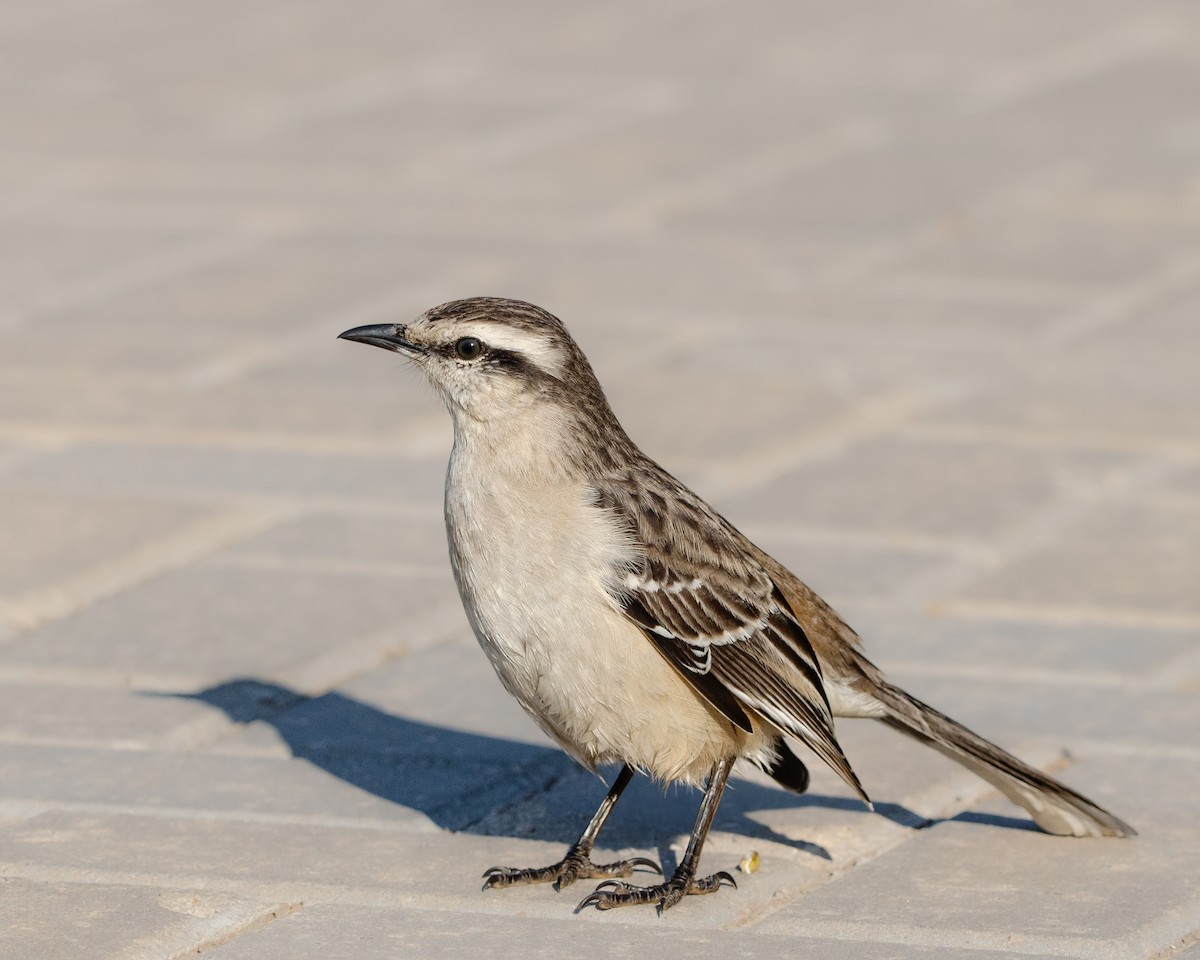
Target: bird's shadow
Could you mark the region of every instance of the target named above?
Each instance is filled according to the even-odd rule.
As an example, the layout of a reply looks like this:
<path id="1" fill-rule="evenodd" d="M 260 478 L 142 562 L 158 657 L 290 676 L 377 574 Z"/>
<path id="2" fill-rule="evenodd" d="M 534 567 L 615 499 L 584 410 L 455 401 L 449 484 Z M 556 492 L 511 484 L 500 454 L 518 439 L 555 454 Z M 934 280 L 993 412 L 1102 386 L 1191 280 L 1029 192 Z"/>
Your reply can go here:
<path id="1" fill-rule="evenodd" d="M 238 724 L 265 723 L 274 728 L 295 756 L 364 791 L 422 813 L 441 828 L 458 832 L 539 839 L 567 844 L 575 841 L 603 794 L 603 786 L 558 749 L 433 725 L 392 715 L 336 692 L 313 697 L 258 679 L 238 679 L 192 693 L 150 694 L 196 700 L 221 710 Z M 615 848 L 656 845 L 669 871 L 671 839 L 691 826 L 698 804 L 698 792 L 684 788 L 663 789 L 640 776 L 633 782 L 605 828 L 603 845 Z M 831 854 L 818 844 L 784 836 L 754 817 L 755 813 L 778 808 L 815 807 L 867 811 L 856 799 L 810 794 L 801 796 L 740 779 L 728 790 L 719 810 L 716 826 L 742 836 L 774 841 L 828 860 Z M 875 813 L 913 830 L 930 826 L 930 821 L 899 804 L 875 803 Z M 959 819 L 1025 829 L 1025 821 L 963 813 Z"/>

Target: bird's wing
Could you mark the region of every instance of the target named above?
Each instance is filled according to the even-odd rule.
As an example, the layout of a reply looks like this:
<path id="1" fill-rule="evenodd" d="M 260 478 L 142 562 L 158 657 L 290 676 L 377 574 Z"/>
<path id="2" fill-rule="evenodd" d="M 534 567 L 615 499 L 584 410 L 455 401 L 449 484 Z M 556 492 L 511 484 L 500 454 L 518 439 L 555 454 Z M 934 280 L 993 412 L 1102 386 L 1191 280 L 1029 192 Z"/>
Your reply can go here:
<path id="1" fill-rule="evenodd" d="M 866 795 L 838 745 L 819 662 L 803 628 L 782 592 L 759 561 L 743 546 L 744 538 L 715 511 L 672 477 L 656 469 L 644 476 L 596 484 L 598 505 L 612 512 L 634 540 L 639 559 L 621 580 L 615 599 L 662 655 L 697 692 L 735 725 L 749 732 L 755 714 L 806 744 L 866 799 Z"/>

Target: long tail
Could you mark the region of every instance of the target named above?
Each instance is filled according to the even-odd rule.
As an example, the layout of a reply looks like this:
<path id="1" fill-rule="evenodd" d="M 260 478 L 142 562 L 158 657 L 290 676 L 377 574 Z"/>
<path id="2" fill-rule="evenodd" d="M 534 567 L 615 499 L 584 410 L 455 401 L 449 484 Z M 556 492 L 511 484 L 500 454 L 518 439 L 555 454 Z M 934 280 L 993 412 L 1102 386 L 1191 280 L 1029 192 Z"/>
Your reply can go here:
<path id="1" fill-rule="evenodd" d="M 1052 834 L 1081 837 L 1127 837 L 1137 834 L 1131 826 L 1068 787 L 1037 770 L 948 717 L 885 681 L 876 680 L 871 691 L 886 710 L 883 722 L 912 737 L 933 747 L 989 782 L 1011 800 L 1026 809 L 1040 828 Z"/>

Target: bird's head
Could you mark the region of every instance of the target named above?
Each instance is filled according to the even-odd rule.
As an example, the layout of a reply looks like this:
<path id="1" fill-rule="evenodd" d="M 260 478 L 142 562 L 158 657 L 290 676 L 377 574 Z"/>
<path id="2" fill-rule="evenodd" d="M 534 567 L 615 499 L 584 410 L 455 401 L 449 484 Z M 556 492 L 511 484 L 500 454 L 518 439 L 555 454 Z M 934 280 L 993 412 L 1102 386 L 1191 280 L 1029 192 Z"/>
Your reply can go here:
<path id="1" fill-rule="evenodd" d="M 340 334 L 341 338 L 366 343 L 400 353 L 418 365 L 442 396 L 457 422 L 462 415 L 477 423 L 510 418 L 547 401 L 562 407 L 583 404 L 607 406 L 585 357 L 557 318 L 530 303 L 500 298 L 479 297 L 449 302 L 428 310 L 408 324 L 380 324 L 357 327 Z"/>

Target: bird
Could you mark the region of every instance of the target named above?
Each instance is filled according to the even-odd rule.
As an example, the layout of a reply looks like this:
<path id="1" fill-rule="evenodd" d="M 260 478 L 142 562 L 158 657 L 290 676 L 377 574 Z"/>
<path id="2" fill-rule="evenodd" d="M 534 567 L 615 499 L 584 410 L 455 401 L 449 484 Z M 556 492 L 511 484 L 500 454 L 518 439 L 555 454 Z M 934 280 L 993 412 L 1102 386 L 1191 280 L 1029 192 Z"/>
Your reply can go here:
<path id="1" fill-rule="evenodd" d="M 797 794 L 808 787 L 809 770 L 789 744 L 798 743 L 832 768 L 869 807 L 869 799 L 835 735 L 834 718 L 874 718 L 956 760 L 1023 808 L 1048 833 L 1076 837 L 1129 837 L 1136 831 L 1113 814 L 892 684 L 864 654 L 859 636 L 814 591 L 634 444 L 620 424 L 584 354 L 558 317 L 531 303 L 499 297 L 471 297 L 433 307 L 410 322 L 360 325 L 338 336 L 402 354 L 426 376 L 452 415 L 453 439 L 445 482 L 444 512 L 452 571 L 470 626 L 504 687 L 565 752 L 589 770 L 620 763 L 619 772 L 589 824 L 559 863 L 537 868 L 492 867 L 484 874 L 486 890 L 542 882 L 561 889 L 580 879 L 603 879 L 577 909 L 653 904 L 660 913 L 691 896 L 737 885 L 728 871 L 698 877 L 700 854 L 733 765 L 746 760 Z M 687 849 L 669 878 L 647 857 L 595 864 L 591 856 L 602 826 L 635 773 L 704 788 Z M 630 882 L 636 870 L 659 873 L 663 882 L 641 885 Z"/>

